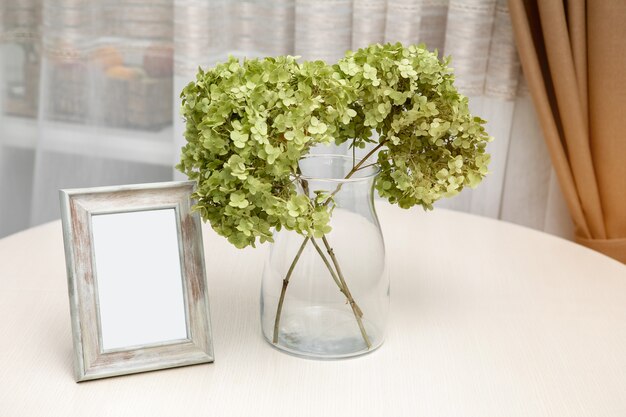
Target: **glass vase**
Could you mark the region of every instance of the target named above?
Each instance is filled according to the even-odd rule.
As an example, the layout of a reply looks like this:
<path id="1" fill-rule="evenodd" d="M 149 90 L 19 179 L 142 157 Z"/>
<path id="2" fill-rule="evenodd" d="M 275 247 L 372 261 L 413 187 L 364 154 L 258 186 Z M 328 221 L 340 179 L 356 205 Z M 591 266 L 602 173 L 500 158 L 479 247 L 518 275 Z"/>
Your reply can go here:
<path id="1" fill-rule="evenodd" d="M 345 358 L 371 352 L 383 343 L 389 303 L 389 281 L 386 271 L 384 242 L 375 209 L 373 196 L 375 179 L 379 171 L 378 167 L 346 156 L 332 155 L 312 155 L 300 160 L 300 191 L 310 197 L 318 190 L 334 194 L 334 206 L 330 224 L 333 230 L 320 238 L 306 238 L 294 232 L 285 230 L 275 233 L 263 271 L 261 295 L 261 317 L 263 334 L 267 341 L 280 350 L 304 357 L 327 359 Z"/>

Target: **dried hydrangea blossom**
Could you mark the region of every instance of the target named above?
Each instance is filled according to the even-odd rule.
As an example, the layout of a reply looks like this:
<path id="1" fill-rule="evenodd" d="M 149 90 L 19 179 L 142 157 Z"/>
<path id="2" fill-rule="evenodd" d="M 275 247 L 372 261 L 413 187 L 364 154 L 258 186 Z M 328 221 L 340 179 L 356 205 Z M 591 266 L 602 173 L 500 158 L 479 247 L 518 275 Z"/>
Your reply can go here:
<path id="1" fill-rule="evenodd" d="M 298 162 L 314 145 L 350 142 L 350 146 L 361 147 L 374 141 L 381 172 L 375 185 L 380 195 L 404 208 L 420 205 L 428 209 L 439 198 L 455 195 L 466 186 L 475 187 L 487 173 L 489 158 L 484 149 L 490 138 L 485 131 L 483 119 L 470 115 L 467 98 L 458 93 L 453 84 L 454 78 L 447 60 L 440 61 L 436 55 L 419 46 L 405 47 L 399 44 L 373 45 L 350 53 L 332 67 L 320 61 L 299 63 L 291 56 L 239 61 L 233 58 L 206 71 L 200 69 L 194 82 L 189 83 L 182 92 L 182 113 L 186 121 L 186 141 L 178 169 L 198 183 L 196 208 L 218 233 L 240 248 L 272 240 L 273 230 L 283 227 L 309 237 L 319 237 L 331 231 L 329 224 L 332 207 L 328 195 L 318 195 L 311 199 L 297 192 Z M 373 139 L 372 130 L 379 134 Z"/>

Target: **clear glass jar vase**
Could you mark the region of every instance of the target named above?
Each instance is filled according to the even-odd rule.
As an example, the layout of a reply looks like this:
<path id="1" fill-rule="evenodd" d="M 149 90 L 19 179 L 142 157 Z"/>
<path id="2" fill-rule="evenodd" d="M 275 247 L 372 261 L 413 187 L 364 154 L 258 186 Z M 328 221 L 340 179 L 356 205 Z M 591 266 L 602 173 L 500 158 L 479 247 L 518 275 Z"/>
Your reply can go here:
<path id="1" fill-rule="evenodd" d="M 368 353 L 381 345 L 384 339 L 389 301 L 389 281 L 386 270 L 384 242 L 374 206 L 373 192 L 375 179 L 379 171 L 378 167 L 346 156 L 332 155 L 312 155 L 300 160 L 301 182 L 309 197 L 319 190 L 334 194 L 335 205 L 330 224 L 333 229 L 322 238 L 307 239 L 294 232 L 284 230 L 275 234 L 264 268 L 261 293 L 261 317 L 263 336 L 277 348 L 300 356 L 325 359 L 344 358 Z"/>

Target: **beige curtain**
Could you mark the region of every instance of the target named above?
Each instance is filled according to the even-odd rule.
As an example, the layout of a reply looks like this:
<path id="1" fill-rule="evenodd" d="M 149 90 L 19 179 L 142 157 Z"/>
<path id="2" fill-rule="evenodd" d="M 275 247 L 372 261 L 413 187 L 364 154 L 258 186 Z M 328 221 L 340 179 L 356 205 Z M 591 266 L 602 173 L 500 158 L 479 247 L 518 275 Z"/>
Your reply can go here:
<path id="1" fill-rule="evenodd" d="M 517 96 L 520 72 L 506 0 L 174 0 L 176 71 L 181 76 L 193 76 L 199 65 L 208 66 L 224 59 L 229 54 L 237 56 L 257 56 L 291 54 L 299 55 L 307 59 L 319 59 L 335 63 L 348 50 L 379 42 L 425 43 L 429 49 L 437 49 L 444 55 L 453 55 L 457 86 L 468 96 L 485 96 L 511 100 Z"/>
<path id="2" fill-rule="evenodd" d="M 575 225 L 576 240 L 582 244 L 626 263 L 626 136 L 624 132 L 624 115 L 626 111 L 626 3 L 622 0 L 549 0 L 508 0 L 521 61 L 537 110 L 551 157 Z"/>

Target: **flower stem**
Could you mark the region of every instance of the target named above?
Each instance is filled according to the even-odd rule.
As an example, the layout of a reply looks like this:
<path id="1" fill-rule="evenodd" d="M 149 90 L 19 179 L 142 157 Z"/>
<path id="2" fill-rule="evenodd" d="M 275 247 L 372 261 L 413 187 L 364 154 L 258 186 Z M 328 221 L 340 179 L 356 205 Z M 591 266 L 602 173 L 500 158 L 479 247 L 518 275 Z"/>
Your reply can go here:
<path id="1" fill-rule="evenodd" d="M 362 312 L 354 300 L 349 290 L 343 275 L 336 256 L 333 249 L 330 245 L 325 235 L 322 239 L 328 253 L 329 254 L 337 272 L 337 274 L 342 285 L 346 296 L 355 316 L 358 325 L 361 333 L 368 349 L 372 348 L 371 347 L 371 343 L 366 331 L 362 322 Z"/>
<path id="2" fill-rule="evenodd" d="M 311 238 L 311 242 L 314 246 L 330 273 L 333 279 L 339 288 L 341 292 L 345 294 L 345 291 L 337 275 L 330 264 L 330 263 L 319 246 L 314 238 Z"/>
<path id="3" fill-rule="evenodd" d="M 322 239 L 336 269 L 337 274 L 333 269 L 317 243 L 313 238 L 305 237 L 283 281 L 276 314 L 273 335 L 273 343 L 277 345 L 278 339 L 280 319 L 289 281 L 304 249 L 310 240 L 311 240 L 320 256 L 328 269 L 333 279 L 341 291 L 346 297 L 353 311 L 362 335 L 368 349 L 371 349 L 371 343 L 363 325 L 362 320 L 363 312 L 353 298 L 348 288 L 342 273 L 337 259 L 332 248 L 329 244 L 325 235 Z M 386 143 L 386 139 L 384 139 L 361 159 L 358 164 L 353 163 L 353 167 L 343 179 L 348 179 L 357 172 L 368 159 Z M 343 184 L 339 184 L 323 204 L 327 205 L 331 202 L 333 197 L 341 190 Z M 308 185 L 307 181 L 302 181 L 303 189 L 308 197 Z"/>
<path id="4" fill-rule="evenodd" d="M 276 314 L 273 335 L 273 343 L 277 344 L 278 340 L 278 336 L 280 320 L 285 296 L 287 288 L 290 278 L 301 255 L 305 247 L 308 242 L 309 238 L 307 236 L 302 243 L 295 257 L 292 262 L 286 275 L 283 281 L 281 292 Z"/>
<path id="5" fill-rule="evenodd" d="M 312 243 L 328 269 L 333 279 L 337 285 L 341 293 L 345 295 L 349 303 L 355 307 L 358 315 L 361 317 L 363 316 L 362 310 L 360 308 L 356 303 L 346 288 L 341 282 L 337 274 L 333 269 L 333 268 L 322 250 L 319 246 L 314 238 L 311 238 L 311 243 Z"/>

